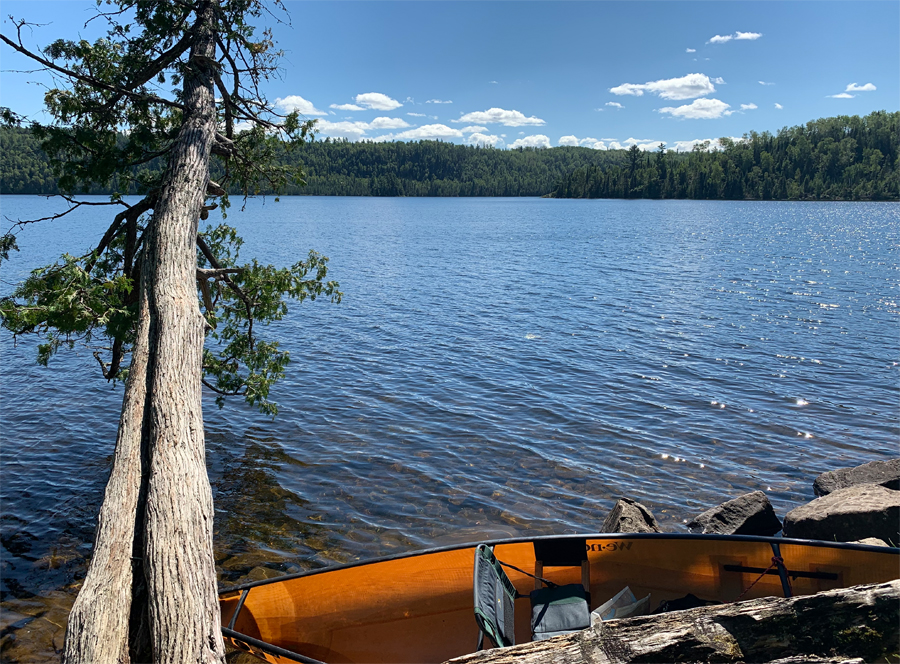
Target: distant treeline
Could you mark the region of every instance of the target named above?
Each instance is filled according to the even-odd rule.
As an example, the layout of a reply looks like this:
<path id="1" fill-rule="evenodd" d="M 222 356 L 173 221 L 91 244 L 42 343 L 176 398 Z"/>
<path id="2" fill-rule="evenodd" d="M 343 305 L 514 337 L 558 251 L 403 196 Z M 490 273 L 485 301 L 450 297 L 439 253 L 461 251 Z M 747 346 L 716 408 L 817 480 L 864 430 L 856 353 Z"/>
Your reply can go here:
<path id="1" fill-rule="evenodd" d="M 548 194 L 566 174 L 585 166 L 607 167 L 625 162 L 625 151 L 601 151 L 580 147 L 505 150 L 461 145 L 439 141 L 373 143 L 326 139 L 313 141 L 280 156 L 282 164 L 303 164 L 308 185 L 289 184 L 282 194 L 293 195 L 396 196 L 540 196 Z M 43 194 L 58 193 L 55 177 L 37 139 L 26 128 L 1 128 L 0 133 L 0 192 L 7 194 Z M 223 175 L 221 164 L 214 164 L 211 176 L 217 181 Z M 140 167 L 150 171 L 163 167 L 155 159 Z M 112 193 L 105 189 L 94 189 L 87 193 Z"/>
<path id="2" fill-rule="evenodd" d="M 679 154 L 661 149 L 654 153 L 643 152 L 634 147 L 628 151 L 626 163 L 620 166 L 602 167 L 588 166 L 576 169 L 561 181 L 550 196 L 560 198 L 726 199 L 735 200 L 835 200 L 872 201 L 899 200 L 898 161 L 900 112 L 889 113 L 881 111 L 864 117 L 844 116 L 816 120 L 805 125 L 782 129 L 776 134 L 751 132 L 743 141 L 720 140 L 724 149 L 709 152 L 706 145 L 698 145 L 692 153 Z"/>
<path id="3" fill-rule="evenodd" d="M 898 128 L 900 113 L 877 112 L 862 118 L 843 116 L 817 120 L 802 126 L 782 129 L 776 134 L 751 132 L 743 141 L 720 140 L 725 148 L 711 152 L 702 144 L 689 153 L 669 151 L 644 152 L 638 149 L 606 151 L 580 147 L 532 148 L 509 150 L 458 145 L 439 141 L 373 143 L 318 139 L 280 156 L 282 165 L 302 164 L 306 172 L 307 187 L 291 183 L 283 193 L 289 195 L 409 196 L 549 196 L 561 198 L 662 198 L 780 200 L 898 200 Z M 56 179 L 37 139 L 25 128 L 0 128 L 0 193 L 58 194 Z M 139 167 L 151 172 L 164 165 L 155 159 Z M 223 175 L 221 164 L 214 165 L 212 176 L 218 182 Z M 106 189 L 95 189 L 85 193 L 112 193 Z"/>

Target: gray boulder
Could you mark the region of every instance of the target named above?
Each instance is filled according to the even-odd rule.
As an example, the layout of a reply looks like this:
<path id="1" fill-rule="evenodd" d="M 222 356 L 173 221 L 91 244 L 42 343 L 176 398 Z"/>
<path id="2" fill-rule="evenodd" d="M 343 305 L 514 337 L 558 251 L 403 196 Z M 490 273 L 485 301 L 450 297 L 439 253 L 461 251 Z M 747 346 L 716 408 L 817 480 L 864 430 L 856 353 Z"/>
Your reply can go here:
<path id="1" fill-rule="evenodd" d="M 662 532 L 652 512 L 646 507 L 631 499 L 623 498 L 618 500 L 606 518 L 601 528 L 601 532 L 610 533 L 643 533 Z"/>
<path id="2" fill-rule="evenodd" d="M 872 537 L 868 537 L 860 540 L 855 540 L 850 543 L 862 544 L 872 546 L 890 547 L 888 543 L 880 539 Z"/>
<path id="3" fill-rule="evenodd" d="M 875 461 L 856 467 L 842 468 L 824 473 L 817 477 L 813 484 L 814 492 L 818 498 L 829 494 L 836 490 L 863 484 L 876 484 L 895 490 L 900 489 L 900 459 L 892 459 L 887 461 Z"/>
<path id="4" fill-rule="evenodd" d="M 876 484 L 868 484 L 840 489 L 793 510 L 786 515 L 784 523 L 784 537 L 850 542 L 872 537 L 897 545 L 900 540 L 900 491 L 895 491 Z"/>
<path id="5" fill-rule="evenodd" d="M 774 535 L 783 527 L 766 495 L 761 491 L 755 491 L 726 502 L 701 514 L 687 524 L 691 532 L 725 534 L 758 535 L 766 536 Z"/>

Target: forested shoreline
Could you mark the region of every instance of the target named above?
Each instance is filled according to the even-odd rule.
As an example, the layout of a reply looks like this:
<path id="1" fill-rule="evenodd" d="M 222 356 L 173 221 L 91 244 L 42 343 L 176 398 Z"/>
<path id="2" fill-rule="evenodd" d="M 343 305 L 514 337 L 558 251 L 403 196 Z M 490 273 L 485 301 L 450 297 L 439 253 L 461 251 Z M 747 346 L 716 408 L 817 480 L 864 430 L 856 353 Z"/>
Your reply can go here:
<path id="1" fill-rule="evenodd" d="M 649 153 L 638 149 L 605 151 L 581 147 L 531 148 L 506 150 L 433 141 L 375 143 L 325 139 L 312 141 L 290 152 L 280 151 L 276 161 L 287 167 L 302 164 L 306 174 L 306 185 L 290 182 L 281 193 L 285 195 L 401 196 L 545 196 L 559 198 L 621 198 L 771 200 L 898 200 L 899 112 L 878 111 L 867 116 L 837 116 L 783 129 L 774 134 L 751 132 L 740 141 L 721 139 L 723 148 L 711 151 L 702 143 L 689 153 L 661 149 Z M 0 194 L 59 194 L 56 177 L 38 139 L 27 128 L 7 127 L 0 129 Z M 151 160 L 137 168 L 148 175 L 161 166 Z M 221 164 L 212 165 L 212 178 L 225 176 Z M 110 188 L 97 188 L 85 193 L 110 194 Z M 139 193 L 131 183 L 123 193 Z M 263 188 L 257 193 L 273 193 Z"/>
<path id="2" fill-rule="evenodd" d="M 507 150 L 461 145 L 439 141 L 395 142 L 376 143 L 326 139 L 312 141 L 289 152 L 278 146 L 277 162 L 284 166 L 304 165 L 306 186 L 289 181 L 280 193 L 284 195 L 407 196 L 542 196 L 548 194 L 559 181 L 572 171 L 582 167 L 593 166 L 604 168 L 625 163 L 626 151 L 604 151 L 581 147 Z M 37 139 L 26 128 L 1 128 L 0 133 L 0 194 L 52 194 L 59 193 L 51 166 Z M 147 174 L 161 167 L 154 159 L 136 169 L 136 174 Z M 222 165 L 214 162 L 210 176 L 217 181 L 225 181 Z M 97 188 L 85 193 L 107 194 L 112 192 L 107 188 Z M 264 188 L 258 193 L 269 194 L 273 192 Z M 131 186 L 127 193 L 140 193 Z"/>
<path id="3" fill-rule="evenodd" d="M 777 134 L 752 132 L 741 141 L 720 138 L 722 149 L 710 151 L 702 143 L 687 155 L 661 149 L 653 153 L 643 152 L 634 147 L 628 151 L 626 164 L 607 168 L 583 167 L 575 170 L 562 180 L 549 196 L 557 198 L 621 198 L 755 200 L 828 200 L 877 201 L 898 200 L 898 150 L 900 113 L 875 112 L 867 116 L 840 116 L 812 121 L 805 125 L 782 129 Z"/>

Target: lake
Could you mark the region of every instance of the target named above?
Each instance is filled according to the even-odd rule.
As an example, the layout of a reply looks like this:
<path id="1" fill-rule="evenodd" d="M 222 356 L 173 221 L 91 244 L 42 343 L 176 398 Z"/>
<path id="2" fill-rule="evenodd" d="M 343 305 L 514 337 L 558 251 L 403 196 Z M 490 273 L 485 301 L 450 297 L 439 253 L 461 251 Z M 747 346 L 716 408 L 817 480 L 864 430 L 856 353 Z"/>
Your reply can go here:
<path id="1" fill-rule="evenodd" d="M 342 198 L 296 197 L 236 204 L 227 218 L 247 239 L 241 256 L 285 266 L 316 250 L 330 257 L 330 277 L 340 281 L 344 301 L 304 303 L 264 332 L 292 353 L 287 378 L 271 392 L 281 411 L 273 420 L 234 400 L 220 411 L 206 394 L 207 461 L 216 502 L 216 550 L 222 584 L 437 545 L 507 536 L 596 531 L 618 496 L 633 497 L 652 509 L 664 530 L 683 531 L 687 519 L 729 498 L 758 489 L 765 490 L 779 515 L 812 498 L 812 480 L 826 470 L 897 456 L 900 429 L 898 345 L 900 210 L 896 204 L 514 199 Z M 2 333 L 0 386 L 2 433 L 2 580 L 5 638 L 19 648 L 30 638 L 48 660 L 62 640 L 57 626 L 84 571 L 113 448 L 123 388 L 106 384 L 89 352 L 63 350 L 46 369 L 35 365 L 36 341 Z M 20 236 L 21 251 L 2 267 L 3 294 L 32 269 L 62 254 L 87 251 L 104 231 L 112 215 L 96 208 L 27 228 Z M 60 204 L 40 197 L 4 196 L 1 213 L 10 219 L 43 216 Z"/>

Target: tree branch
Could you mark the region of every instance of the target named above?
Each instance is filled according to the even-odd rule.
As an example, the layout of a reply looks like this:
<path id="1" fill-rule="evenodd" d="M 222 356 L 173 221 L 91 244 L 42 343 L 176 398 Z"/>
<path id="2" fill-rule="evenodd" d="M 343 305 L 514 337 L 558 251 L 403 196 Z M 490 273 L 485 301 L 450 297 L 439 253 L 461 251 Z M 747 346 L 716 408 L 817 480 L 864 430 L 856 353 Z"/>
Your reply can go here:
<path id="1" fill-rule="evenodd" d="M 37 219 L 19 220 L 13 222 L 13 228 L 17 227 L 21 228 L 26 225 L 43 221 L 54 220 L 62 218 L 80 207 L 86 205 L 91 206 L 123 205 L 128 207 L 124 201 L 109 201 L 105 202 L 83 201 L 78 201 L 68 196 L 60 194 L 59 196 L 70 203 L 71 207 L 66 210 L 66 211 L 49 216 Z M 8 217 L 6 220 L 12 222 Z M 51 196 L 47 196 L 49 199 Z"/>
<path id="2" fill-rule="evenodd" d="M 246 309 L 248 320 L 248 342 L 251 349 L 254 344 L 253 337 L 253 305 L 250 299 L 237 284 L 234 283 L 226 273 L 221 275 L 221 281 L 231 288 L 244 304 Z M 222 267 L 202 237 L 198 234 L 196 240 L 197 245 L 212 267 L 216 270 L 221 270 Z"/>
<path id="3" fill-rule="evenodd" d="M 204 378 L 202 378 L 201 381 L 203 385 L 215 392 L 221 395 L 226 396 L 234 396 L 245 395 L 247 390 L 246 386 L 243 387 L 243 391 L 239 388 L 233 391 L 226 391 L 219 388 L 215 386 L 209 382 Z"/>
<path id="4" fill-rule="evenodd" d="M 100 241 L 96 249 L 92 252 L 94 255 L 93 259 L 89 261 L 85 268 L 85 272 L 90 272 L 93 268 L 97 260 L 115 238 L 117 236 L 123 221 L 127 220 L 132 221 L 136 221 L 139 216 L 153 207 L 154 202 L 152 197 L 149 195 L 133 206 L 129 206 L 128 209 L 118 214 Z"/>
<path id="5" fill-rule="evenodd" d="M 19 22 L 17 26 L 19 33 L 19 43 L 14 42 L 5 35 L 0 34 L 0 39 L 15 50 L 41 64 L 47 69 L 55 71 L 68 77 L 85 83 L 97 89 L 113 92 L 130 98 L 144 100 L 184 110 L 187 109 L 183 104 L 146 93 L 139 93 L 123 89 L 117 86 L 111 85 L 98 80 L 93 77 L 84 75 L 57 65 L 25 48 L 21 41 L 20 29 L 23 24 Z"/>

